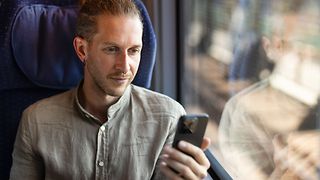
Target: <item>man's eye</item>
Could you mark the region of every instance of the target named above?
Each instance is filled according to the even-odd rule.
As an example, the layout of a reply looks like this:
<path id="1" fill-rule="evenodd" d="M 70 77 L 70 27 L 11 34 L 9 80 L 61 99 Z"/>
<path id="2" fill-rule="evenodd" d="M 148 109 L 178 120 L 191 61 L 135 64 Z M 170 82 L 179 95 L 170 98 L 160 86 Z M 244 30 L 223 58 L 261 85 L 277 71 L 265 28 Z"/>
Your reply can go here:
<path id="1" fill-rule="evenodd" d="M 107 47 L 103 49 L 105 50 L 104 51 L 109 54 L 114 54 L 118 52 L 119 50 L 119 48 L 117 47 Z"/>
<path id="2" fill-rule="evenodd" d="M 131 55 L 136 55 L 140 53 L 141 49 L 139 48 L 132 48 L 128 50 L 128 53 Z"/>

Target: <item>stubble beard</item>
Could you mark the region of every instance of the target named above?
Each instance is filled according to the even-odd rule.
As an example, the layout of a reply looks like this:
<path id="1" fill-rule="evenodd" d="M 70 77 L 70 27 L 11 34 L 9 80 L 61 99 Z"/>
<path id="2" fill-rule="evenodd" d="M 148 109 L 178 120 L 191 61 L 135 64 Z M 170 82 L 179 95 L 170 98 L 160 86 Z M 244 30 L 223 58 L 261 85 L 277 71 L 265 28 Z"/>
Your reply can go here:
<path id="1" fill-rule="evenodd" d="M 98 90 L 106 96 L 107 95 L 115 97 L 118 97 L 122 96 L 125 90 L 128 86 L 128 84 L 125 85 L 121 87 L 112 87 L 112 82 L 109 82 L 111 84 L 108 84 L 108 79 L 107 75 L 106 77 L 98 78 L 93 76 L 93 79 L 94 83 Z"/>
<path id="2" fill-rule="evenodd" d="M 113 87 L 113 86 L 112 82 L 108 82 L 108 76 L 100 76 L 99 73 L 94 73 L 96 72 L 91 69 L 95 67 L 88 67 L 88 72 L 92 79 L 94 88 L 99 92 L 96 93 L 101 94 L 103 94 L 103 96 L 109 96 L 118 97 L 122 96 L 124 92 L 128 85 L 127 83 L 125 86 L 126 87 L 121 87 L 120 86 L 121 90 L 117 89 L 120 87 Z"/>

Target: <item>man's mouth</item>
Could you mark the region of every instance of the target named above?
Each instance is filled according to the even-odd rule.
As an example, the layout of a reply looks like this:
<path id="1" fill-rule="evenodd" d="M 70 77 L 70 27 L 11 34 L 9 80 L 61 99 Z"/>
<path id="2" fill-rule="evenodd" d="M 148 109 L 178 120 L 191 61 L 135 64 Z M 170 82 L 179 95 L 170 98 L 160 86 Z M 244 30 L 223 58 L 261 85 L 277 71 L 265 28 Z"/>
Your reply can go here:
<path id="1" fill-rule="evenodd" d="M 114 76 L 110 78 L 112 79 L 112 80 L 120 84 L 125 83 L 131 78 L 127 76 L 123 77 L 124 76 Z"/>

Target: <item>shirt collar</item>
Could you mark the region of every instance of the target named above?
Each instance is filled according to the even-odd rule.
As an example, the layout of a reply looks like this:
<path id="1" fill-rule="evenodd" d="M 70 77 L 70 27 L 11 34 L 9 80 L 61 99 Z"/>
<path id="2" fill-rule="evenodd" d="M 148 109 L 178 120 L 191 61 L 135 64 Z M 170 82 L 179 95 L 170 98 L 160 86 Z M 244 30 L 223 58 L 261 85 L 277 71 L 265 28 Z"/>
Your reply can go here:
<path id="1" fill-rule="evenodd" d="M 124 93 L 117 102 L 109 107 L 106 111 L 108 119 L 107 123 L 108 122 L 113 119 L 117 112 L 122 112 L 126 110 L 129 104 L 130 97 L 132 85 L 129 85 L 124 92 Z M 99 124 L 102 124 L 102 122 L 97 118 L 86 110 L 84 108 L 80 103 L 79 98 L 79 92 L 82 87 L 83 83 L 83 81 L 82 80 L 75 90 L 74 97 L 75 95 L 75 102 L 76 106 L 80 113 L 83 117 L 89 120 L 93 120 Z"/>
<path id="2" fill-rule="evenodd" d="M 125 111 L 128 107 L 129 103 L 132 85 L 129 85 L 126 89 L 124 93 L 116 103 L 112 105 L 108 108 L 107 113 L 108 120 L 112 120 L 114 116 L 116 116 L 117 111 L 118 112 L 122 112 Z"/>

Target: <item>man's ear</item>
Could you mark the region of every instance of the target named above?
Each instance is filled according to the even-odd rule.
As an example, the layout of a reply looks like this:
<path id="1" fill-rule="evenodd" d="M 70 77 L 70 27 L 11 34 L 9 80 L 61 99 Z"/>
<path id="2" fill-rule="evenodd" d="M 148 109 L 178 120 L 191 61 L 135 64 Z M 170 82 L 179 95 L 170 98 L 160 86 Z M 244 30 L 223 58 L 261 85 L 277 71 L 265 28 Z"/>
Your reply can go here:
<path id="1" fill-rule="evenodd" d="M 268 58 L 273 61 L 276 61 L 280 59 L 284 52 L 284 42 L 278 37 L 273 37 L 272 40 L 264 36 L 262 38 L 262 45 L 265 51 Z"/>
<path id="2" fill-rule="evenodd" d="M 262 36 L 262 46 L 269 60 L 274 61 L 277 59 L 275 48 L 270 39 L 264 36 Z"/>
<path id="3" fill-rule="evenodd" d="M 87 54 L 88 42 L 84 39 L 78 36 L 76 36 L 73 41 L 73 45 L 76 52 L 76 53 L 81 61 L 85 64 L 85 62 L 87 58 Z"/>
<path id="4" fill-rule="evenodd" d="M 269 52 L 271 44 L 270 40 L 266 37 L 264 36 L 262 36 L 262 46 L 266 53 L 267 54 Z"/>

